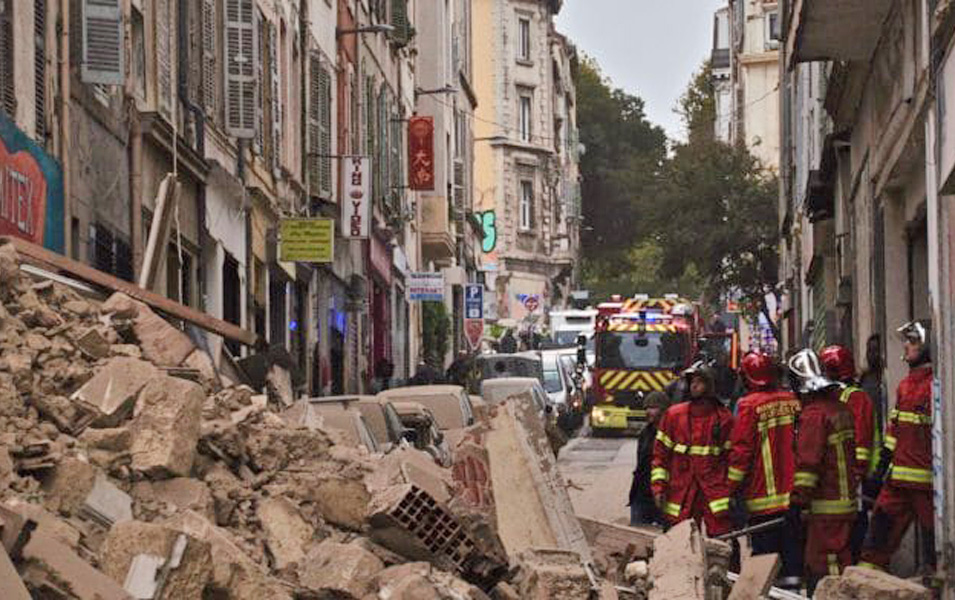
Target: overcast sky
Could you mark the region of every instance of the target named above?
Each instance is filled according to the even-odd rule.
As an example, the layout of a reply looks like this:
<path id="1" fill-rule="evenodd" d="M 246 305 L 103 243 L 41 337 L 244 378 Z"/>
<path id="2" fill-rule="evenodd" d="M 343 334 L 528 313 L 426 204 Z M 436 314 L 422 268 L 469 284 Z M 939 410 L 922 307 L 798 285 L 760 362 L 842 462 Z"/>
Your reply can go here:
<path id="1" fill-rule="evenodd" d="M 709 54 L 712 44 L 713 11 L 726 4 L 726 0 L 564 0 L 564 6 L 557 19 L 558 30 L 570 37 L 580 51 L 594 57 L 613 84 L 644 99 L 650 121 L 663 126 L 671 137 L 685 138 L 679 118 L 673 111 L 678 99 L 686 87 L 692 74 Z"/>

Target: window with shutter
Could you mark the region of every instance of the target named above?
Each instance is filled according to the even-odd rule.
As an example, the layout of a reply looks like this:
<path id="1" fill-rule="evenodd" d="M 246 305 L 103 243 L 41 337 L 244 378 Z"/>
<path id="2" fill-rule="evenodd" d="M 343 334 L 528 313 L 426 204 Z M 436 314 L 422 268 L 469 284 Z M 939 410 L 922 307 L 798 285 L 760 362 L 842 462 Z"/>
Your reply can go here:
<path id="1" fill-rule="evenodd" d="M 83 38 L 81 79 L 85 82 L 106 85 L 119 85 L 123 84 L 124 68 L 124 60 L 121 0 L 83 0 L 82 9 Z"/>
<path id="2" fill-rule="evenodd" d="M 372 198 L 376 197 L 377 193 L 377 181 L 374 175 L 380 166 L 377 164 L 376 147 L 375 107 L 374 78 L 368 75 L 365 79 L 365 117 L 365 132 L 366 134 L 364 154 L 368 156 L 372 161 L 371 167 L 372 175 Z"/>
<path id="3" fill-rule="evenodd" d="M 202 28 L 202 8 L 200 4 L 195 2 L 188 2 L 185 6 L 187 13 L 188 41 L 188 51 L 185 60 L 184 68 L 187 75 L 187 87 L 189 100 L 193 105 L 202 106 L 202 62 L 201 58 L 203 54 Z M 182 58 L 179 65 L 183 65 Z"/>
<path id="4" fill-rule="evenodd" d="M 42 142 L 47 136 L 46 126 L 46 0 L 34 0 L 34 24 L 35 46 L 34 71 L 35 95 L 35 112 L 36 116 L 35 123 L 36 139 Z"/>
<path id="5" fill-rule="evenodd" d="M 308 119 L 307 134 L 309 158 L 308 163 L 308 173 L 309 191 L 312 196 L 318 196 L 321 192 L 321 149 L 320 145 L 321 95 L 320 77 L 321 67 L 320 54 L 316 51 L 312 51 L 309 56 L 308 73 L 308 106 L 307 113 Z"/>
<path id="6" fill-rule="evenodd" d="M 399 118 L 395 105 L 393 104 L 390 112 L 391 116 L 390 131 L 391 129 L 390 142 L 390 172 L 391 176 L 390 181 L 390 192 L 389 196 L 393 198 L 394 210 L 400 211 L 400 199 L 402 196 L 402 164 L 401 155 L 403 122 Z"/>
<path id="7" fill-rule="evenodd" d="M 391 0 L 391 24 L 394 28 L 390 35 L 393 44 L 400 47 L 408 44 L 411 37 L 411 28 L 408 16 L 408 11 L 407 0 Z"/>
<path id="8" fill-rule="evenodd" d="M 256 81 L 260 83 L 262 87 L 256 85 L 255 120 L 255 133 L 253 147 L 254 152 L 260 156 L 264 156 L 264 129 L 265 125 L 264 114 L 264 63 L 265 57 L 263 35 L 263 27 L 264 19 L 260 11 L 257 7 L 254 12 L 254 48 Z"/>
<path id="9" fill-rule="evenodd" d="M 158 91 L 159 96 L 158 101 L 160 111 L 170 118 L 172 113 L 172 95 L 173 91 L 172 78 L 172 53 L 170 0 L 156 0 L 155 4 L 156 32 L 156 60 Z M 100 0 L 86 0 L 90 2 Z"/>
<path id="10" fill-rule="evenodd" d="M 388 148 L 388 141 L 389 133 L 388 129 L 387 92 L 387 88 L 383 82 L 378 96 L 377 113 L 378 146 L 377 159 L 379 166 L 377 173 L 378 189 L 377 197 L 387 206 L 389 173 Z"/>
<path id="11" fill-rule="evenodd" d="M 320 189 L 325 198 L 330 198 L 332 191 L 332 151 L 331 136 L 332 121 L 331 116 L 332 110 L 331 77 L 327 68 L 321 67 L 319 73 L 320 115 L 319 113 L 320 142 L 319 146 L 322 156 L 320 160 L 321 172 L 321 184 Z"/>
<path id="12" fill-rule="evenodd" d="M 280 166 L 281 150 L 281 133 L 282 103 L 280 97 L 280 91 L 278 53 L 279 40 L 276 25 L 269 24 L 269 45 L 270 79 L 271 94 L 270 103 L 271 129 L 271 153 L 273 173 L 278 176 Z"/>
<path id="13" fill-rule="evenodd" d="M 257 96 L 256 81 L 256 32 L 254 20 L 254 0 L 225 0 L 226 16 L 226 42 L 225 46 L 226 80 L 225 100 L 226 114 L 226 128 L 229 134 L 238 138 L 251 139 L 255 134 Z"/>
<path id="14" fill-rule="evenodd" d="M 202 86 L 203 94 L 202 105 L 206 113 L 207 118 L 215 120 L 217 116 L 217 105 L 219 75 L 217 69 L 217 63 L 218 29 L 216 21 L 216 0 L 202 0 L 203 5 L 202 22 Z"/>

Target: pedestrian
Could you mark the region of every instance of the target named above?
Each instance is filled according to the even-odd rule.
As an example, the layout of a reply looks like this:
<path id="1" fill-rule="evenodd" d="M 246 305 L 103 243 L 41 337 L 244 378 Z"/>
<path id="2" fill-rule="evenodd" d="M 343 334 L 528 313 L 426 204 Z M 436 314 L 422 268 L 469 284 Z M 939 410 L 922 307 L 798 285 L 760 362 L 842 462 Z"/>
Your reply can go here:
<path id="1" fill-rule="evenodd" d="M 928 322 L 912 321 L 897 329 L 904 339 L 904 360 L 909 364 L 909 374 L 899 383 L 895 409 L 890 412 L 884 445 L 877 471 L 865 484 L 866 495 L 873 496 L 878 492 L 869 532 L 863 548 L 860 565 L 882 570 L 886 569 L 913 520 L 917 520 L 923 531 L 922 539 L 926 563 L 930 568 L 935 564 L 934 541 L 932 452 L 932 393 L 933 371 L 930 348 L 930 326 Z"/>
<path id="2" fill-rule="evenodd" d="M 796 528 L 802 521 L 802 514 L 806 515 L 805 567 L 810 595 L 821 578 L 830 575 L 839 575 L 851 562 L 851 537 L 857 509 L 856 498 L 857 476 L 853 467 L 855 447 L 853 415 L 847 406 L 834 397 L 832 391 L 839 385 L 825 376 L 817 354 L 806 348 L 791 358 L 789 364 L 792 387 L 802 403 L 797 432 L 794 481 L 790 501 L 790 521 Z"/>
<path id="3" fill-rule="evenodd" d="M 461 349 L 455 359 L 448 368 L 446 374 L 446 380 L 452 384 L 467 387 L 468 377 L 472 364 L 470 357 L 467 351 Z"/>
<path id="4" fill-rule="evenodd" d="M 499 344 L 501 353 L 510 354 L 517 352 L 517 342 L 512 329 L 508 329 L 501 339 Z"/>
<path id="5" fill-rule="evenodd" d="M 657 433 L 657 425 L 669 402 L 667 395 L 661 391 L 653 391 L 644 400 L 647 421 L 645 426 L 638 436 L 636 463 L 629 495 L 629 504 L 631 511 L 631 525 L 645 524 L 652 525 L 664 525 L 663 516 L 655 504 L 651 485 L 651 474 L 654 445 Z"/>
<path id="6" fill-rule="evenodd" d="M 789 511 L 795 465 L 794 439 L 796 418 L 800 410 L 800 403 L 794 394 L 781 388 L 779 381 L 779 372 L 776 362 L 766 354 L 751 352 L 742 359 L 741 372 L 749 392 L 738 401 L 731 437 L 731 448 L 728 460 L 728 483 L 731 493 L 737 496 L 748 514 L 747 526 L 757 526 L 779 518 Z M 777 587 L 793 590 L 800 589 L 803 569 L 801 540 L 798 533 L 781 526 L 750 535 L 753 555 L 780 554 L 782 566 L 776 583 Z"/>
<path id="7" fill-rule="evenodd" d="M 651 478 L 654 501 L 671 526 L 688 519 L 705 522 L 707 534 L 712 537 L 729 532 L 731 528 L 729 491 L 726 478 L 726 457 L 732 425 L 732 414 L 715 396 L 715 380 L 711 369 L 699 361 L 684 372 L 689 392 L 689 401 L 672 406 L 665 412 L 658 428 L 654 449 Z"/>
<path id="8" fill-rule="evenodd" d="M 872 399 L 857 383 L 854 358 L 850 349 L 837 345 L 825 348 L 820 354 L 820 360 L 827 376 L 841 385 L 832 391 L 841 403 L 846 405 L 852 413 L 854 421 L 856 474 L 860 483 L 875 473 L 878 463 L 879 451 L 882 445 L 880 428 Z M 871 508 L 871 501 L 867 503 L 863 493 L 863 501 L 859 509 L 852 537 L 852 551 L 853 563 L 858 561 L 868 526 L 868 512 Z"/>
<path id="9" fill-rule="evenodd" d="M 877 334 L 873 334 L 868 339 L 866 345 L 866 367 L 860 378 L 860 385 L 873 401 L 875 406 L 877 422 L 880 424 L 884 423 L 884 416 L 886 412 L 886 396 L 883 379 L 884 363 L 881 342 L 881 337 Z"/>

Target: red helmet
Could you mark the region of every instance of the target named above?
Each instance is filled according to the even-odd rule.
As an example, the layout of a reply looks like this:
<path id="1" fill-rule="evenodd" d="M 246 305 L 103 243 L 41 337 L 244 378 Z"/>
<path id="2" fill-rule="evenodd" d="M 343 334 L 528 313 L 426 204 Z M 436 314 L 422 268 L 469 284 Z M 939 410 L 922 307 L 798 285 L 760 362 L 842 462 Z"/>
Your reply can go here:
<path id="1" fill-rule="evenodd" d="M 778 380 L 778 372 L 772 358 L 765 354 L 758 352 L 748 352 L 743 358 L 741 368 L 744 378 L 751 386 L 760 387 L 766 387 L 771 385 Z"/>
<path id="2" fill-rule="evenodd" d="M 826 348 L 820 353 L 819 357 L 827 376 L 838 381 L 847 381 L 855 378 L 856 374 L 854 359 L 852 353 L 848 348 L 838 345 L 834 345 Z"/>

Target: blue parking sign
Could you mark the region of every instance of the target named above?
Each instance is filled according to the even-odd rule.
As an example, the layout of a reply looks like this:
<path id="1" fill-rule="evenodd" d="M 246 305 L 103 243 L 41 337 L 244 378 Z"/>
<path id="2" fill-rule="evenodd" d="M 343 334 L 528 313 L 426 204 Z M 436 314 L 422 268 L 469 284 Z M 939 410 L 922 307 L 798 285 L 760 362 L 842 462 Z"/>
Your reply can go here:
<path id="1" fill-rule="evenodd" d="M 483 319 L 484 315 L 484 286 L 481 284 L 469 284 L 465 286 L 465 318 L 470 319 Z"/>

